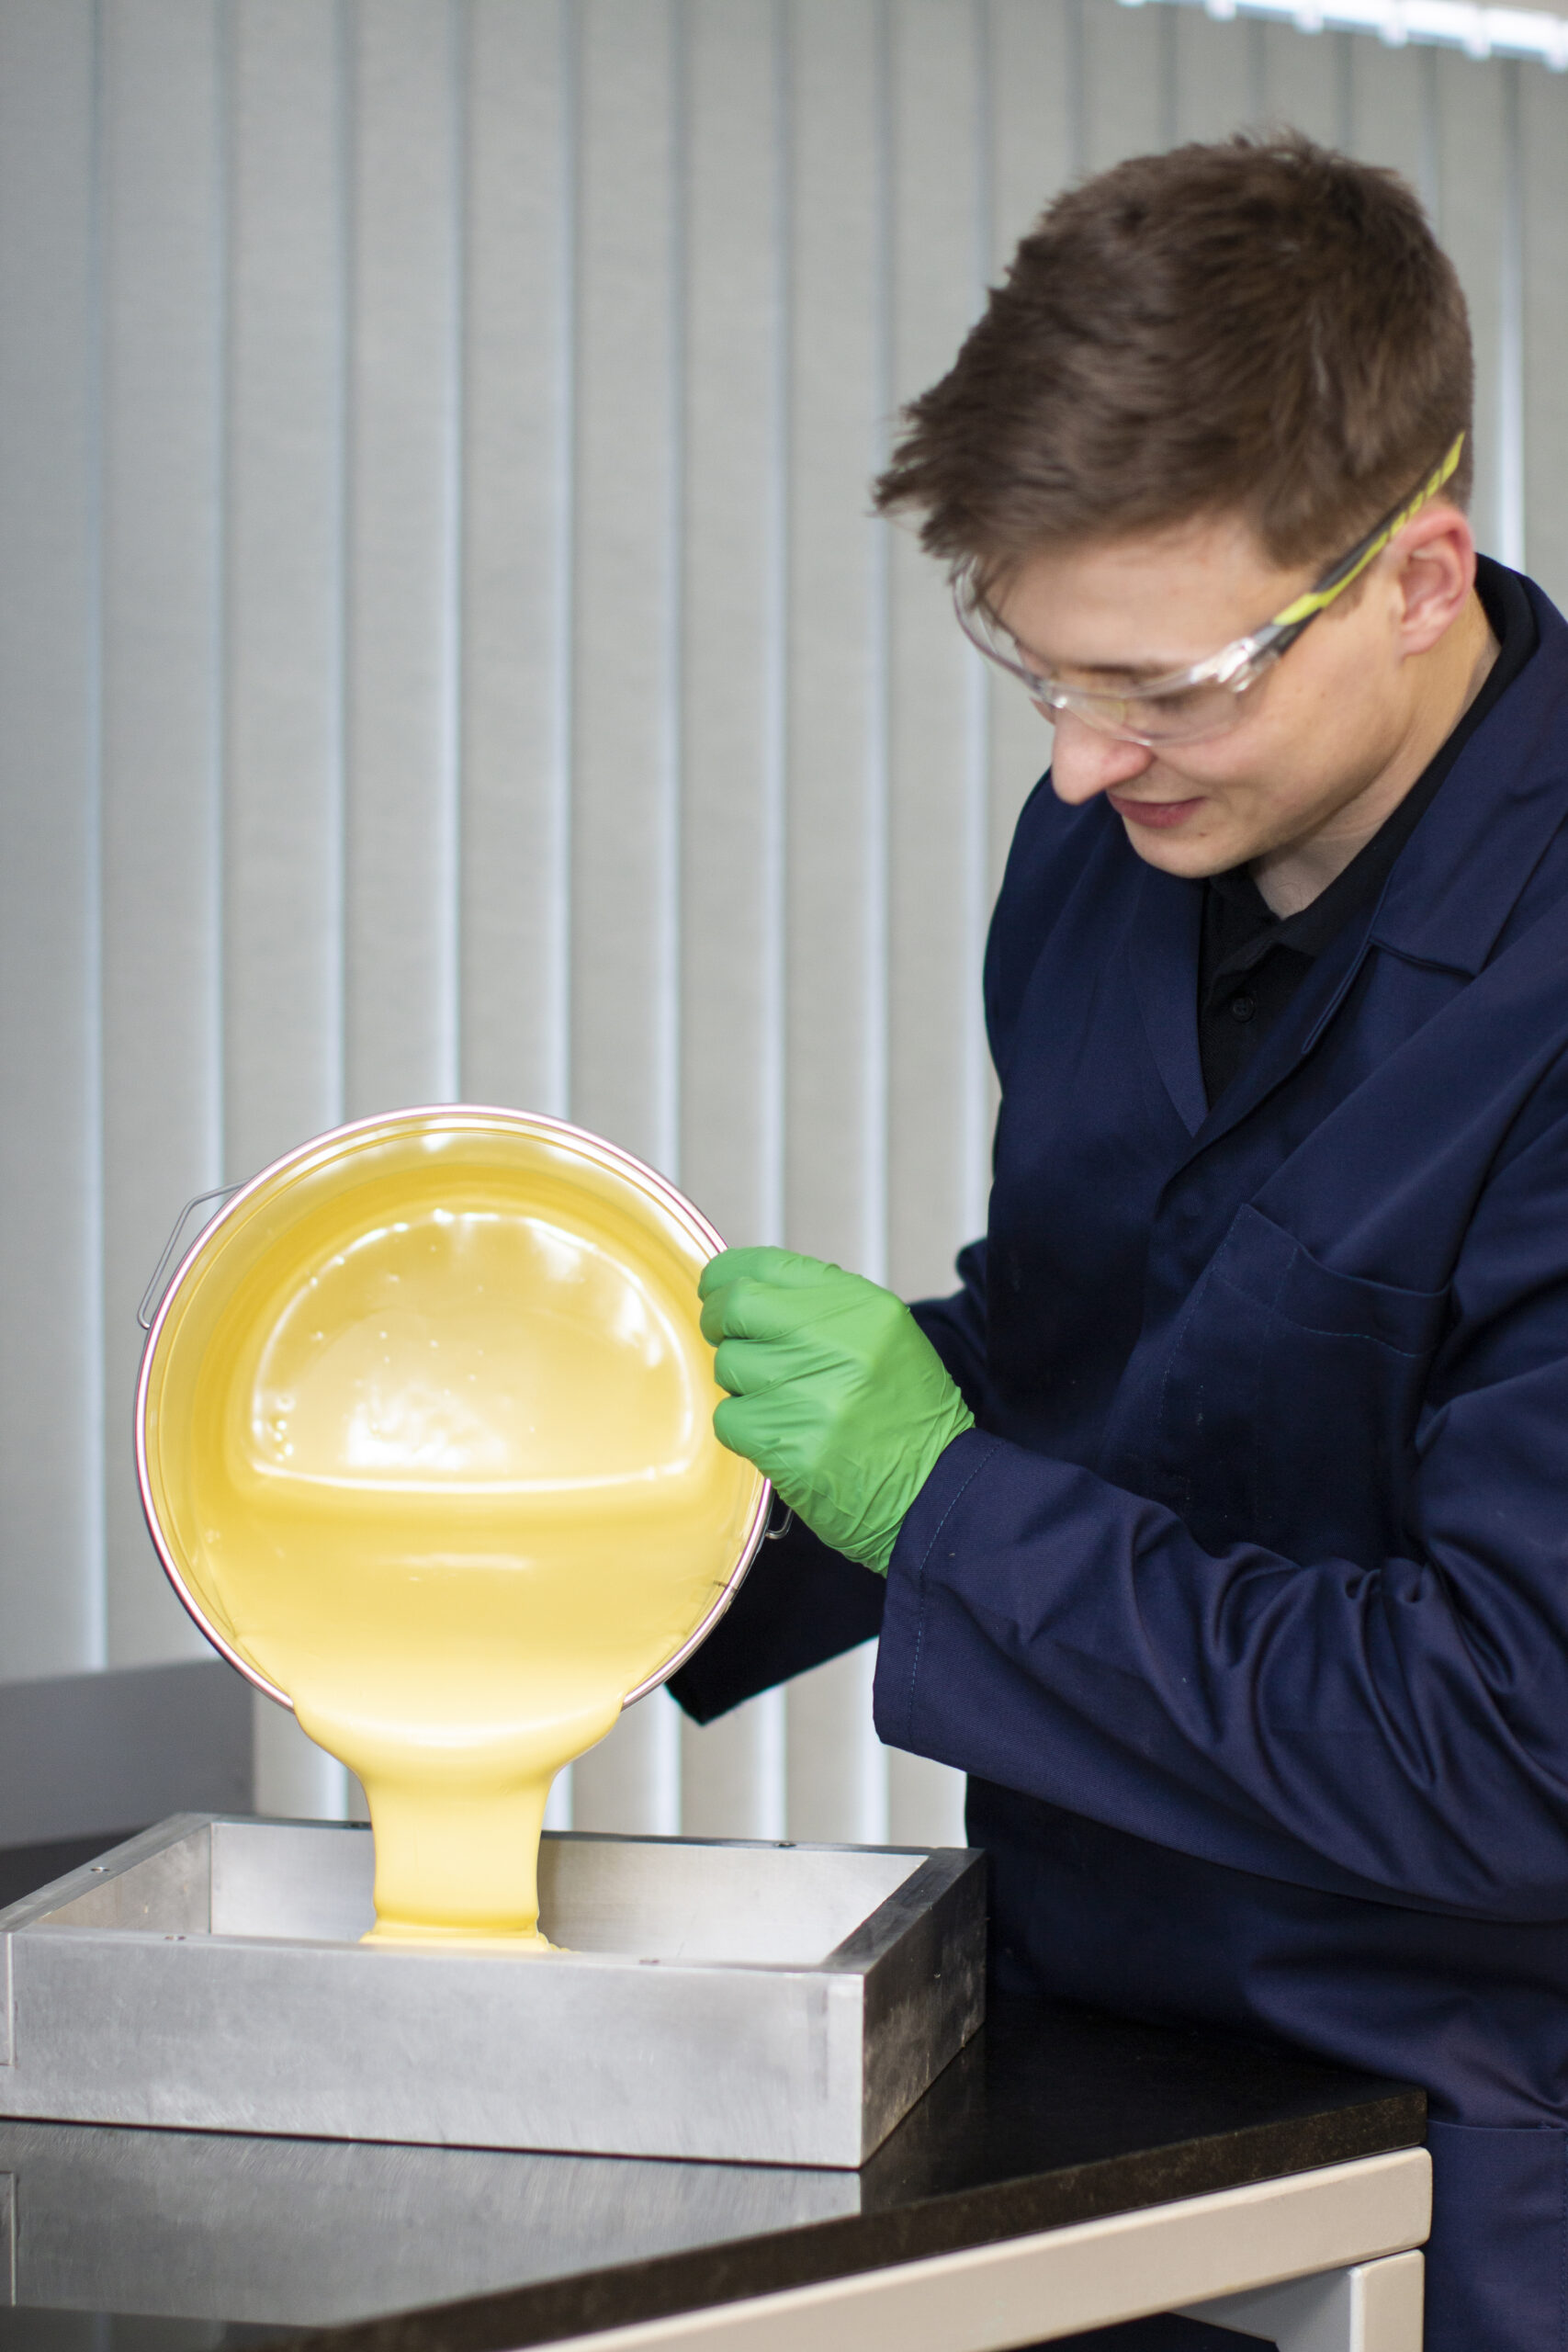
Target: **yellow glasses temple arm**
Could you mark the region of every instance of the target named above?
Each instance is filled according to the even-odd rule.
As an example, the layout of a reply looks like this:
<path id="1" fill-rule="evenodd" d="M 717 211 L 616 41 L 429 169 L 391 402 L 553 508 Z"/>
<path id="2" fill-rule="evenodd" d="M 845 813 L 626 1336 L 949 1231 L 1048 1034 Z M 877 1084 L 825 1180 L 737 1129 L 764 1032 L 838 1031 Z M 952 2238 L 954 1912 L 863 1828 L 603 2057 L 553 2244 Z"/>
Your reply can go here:
<path id="1" fill-rule="evenodd" d="M 1276 615 L 1268 625 L 1270 631 L 1301 624 L 1326 607 L 1366 570 L 1393 537 L 1443 488 L 1459 467 L 1466 435 L 1461 432 L 1443 459 L 1411 498 L 1371 535 L 1367 542 L 1345 560 L 1346 567 L 1338 578 L 1333 574 Z"/>

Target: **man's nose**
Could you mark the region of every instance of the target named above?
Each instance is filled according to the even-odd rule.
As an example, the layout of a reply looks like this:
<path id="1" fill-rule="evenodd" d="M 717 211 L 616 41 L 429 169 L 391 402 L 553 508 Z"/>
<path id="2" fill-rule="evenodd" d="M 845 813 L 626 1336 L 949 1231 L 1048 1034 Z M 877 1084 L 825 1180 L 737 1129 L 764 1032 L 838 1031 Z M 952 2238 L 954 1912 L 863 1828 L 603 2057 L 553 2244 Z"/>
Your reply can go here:
<path id="1" fill-rule="evenodd" d="M 1150 747 L 1115 738 L 1095 729 L 1069 711 L 1055 714 L 1052 782 L 1056 796 L 1069 805 L 1079 805 L 1110 789 L 1113 789 L 1145 773 L 1154 763 L 1156 754 Z"/>

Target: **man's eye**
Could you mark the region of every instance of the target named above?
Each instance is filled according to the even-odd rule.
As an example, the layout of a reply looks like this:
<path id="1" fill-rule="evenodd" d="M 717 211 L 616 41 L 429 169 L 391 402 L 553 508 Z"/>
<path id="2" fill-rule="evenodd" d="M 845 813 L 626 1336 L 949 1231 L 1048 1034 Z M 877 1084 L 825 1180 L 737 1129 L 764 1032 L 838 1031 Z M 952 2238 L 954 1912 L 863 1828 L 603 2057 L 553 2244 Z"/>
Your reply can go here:
<path id="1" fill-rule="evenodd" d="M 1139 675 L 1097 670 L 1076 678 L 1069 673 L 1053 674 L 1053 683 L 1058 683 L 1075 693 L 1120 699 L 1137 697 L 1147 684 L 1148 674 Z"/>

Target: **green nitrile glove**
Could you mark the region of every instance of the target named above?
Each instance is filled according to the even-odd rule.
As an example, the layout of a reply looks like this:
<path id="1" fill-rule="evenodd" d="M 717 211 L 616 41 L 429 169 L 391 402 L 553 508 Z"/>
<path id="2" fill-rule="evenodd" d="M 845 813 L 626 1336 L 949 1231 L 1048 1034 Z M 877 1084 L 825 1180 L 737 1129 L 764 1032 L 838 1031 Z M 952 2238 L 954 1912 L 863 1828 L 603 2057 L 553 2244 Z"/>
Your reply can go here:
<path id="1" fill-rule="evenodd" d="M 716 1409 L 713 1425 L 721 1442 L 761 1469 L 784 1500 L 824 1541 L 875 1572 L 885 1575 L 904 1517 L 944 1448 L 974 1422 L 960 1392 L 903 1302 L 878 1285 L 829 1263 L 773 1248 L 728 1250 L 706 1265 L 700 1280 L 703 1334 L 716 1348 L 716 1377 L 730 1394 Z"/>

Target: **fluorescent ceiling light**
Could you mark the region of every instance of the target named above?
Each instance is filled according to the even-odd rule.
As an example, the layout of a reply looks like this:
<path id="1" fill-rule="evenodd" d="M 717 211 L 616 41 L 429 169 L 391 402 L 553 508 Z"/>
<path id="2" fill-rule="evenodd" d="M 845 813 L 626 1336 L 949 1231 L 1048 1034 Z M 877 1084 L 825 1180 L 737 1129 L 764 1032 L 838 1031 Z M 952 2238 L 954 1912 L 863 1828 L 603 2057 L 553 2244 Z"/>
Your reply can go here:
<path id="1" fill-rule="evenodd" d="M 1457 47 L 1474 58 L 1521 56 L 1538 60 L 1555 71 L 1568 70 L 1568 19 L 1537 9 L 1473 5 L 1472 0 L 1174 0 L 1177 5 L 1201 5 L 1210 17 L 1225 21 L 1239 14 L 1281 20 L 1308 34 L 1326 28 L 1348 28 L 1375 34 L 1388 45 L 1397 47 L 1412 42 Z M 1142 6 L 1146 0 L 1120 0 L 1123 6 Z"/>

